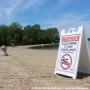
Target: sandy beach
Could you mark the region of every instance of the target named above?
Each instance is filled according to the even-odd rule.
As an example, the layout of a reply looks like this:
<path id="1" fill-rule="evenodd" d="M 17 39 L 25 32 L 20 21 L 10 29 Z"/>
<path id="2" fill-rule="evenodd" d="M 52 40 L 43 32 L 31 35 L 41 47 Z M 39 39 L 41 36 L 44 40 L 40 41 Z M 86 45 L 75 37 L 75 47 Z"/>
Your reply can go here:
<path id="1" fill-rule="evenodd" d="M 73 88 L 73 90 L 85 90 L 90 90 L 90 76 L 86 74 L 78 74 L 78 76 L 77 80 L 74 80 L 71 78 L 60 75 L 54 75 L 54 71 L 56 62 L 57 54 L 58 51 L 56 50 L 50 50 L 28 49 L 27 47 L 21 46 L 23 47 L 17 46 L 19 47 L 11 48 L 13 47 L 8 47 L 7 53 L 8 51 L 9 56 L 0 56 L 0 90 L 36 90 L 41 88 L 41 90 L 58 90 L 72 90 L 68 88 Z"/>

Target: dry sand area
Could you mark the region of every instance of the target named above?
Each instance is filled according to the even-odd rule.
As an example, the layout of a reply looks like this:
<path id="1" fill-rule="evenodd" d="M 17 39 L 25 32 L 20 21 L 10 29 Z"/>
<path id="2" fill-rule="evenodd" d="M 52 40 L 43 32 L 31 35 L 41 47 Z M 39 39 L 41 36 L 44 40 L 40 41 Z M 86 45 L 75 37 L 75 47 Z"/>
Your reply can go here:
<path id="1" fill-rule="evenodd" d="M 76 80 L 74 80 L 71 78 L 59 75 L 54 75 L 54 70 L 56 61 L 57 53 L 59 51 L 55 50 L 41 50 L 29 49 L 25 47 L 19 47 L 21 46 L 13 48 L 12 47 L 8 47 L 8 52 L 9 56 L 0 56 L 0 90 L 40 90 L 38 89 L 43 90 L 85 90 L 85 88 L 89 90 L 90 90 L 90 76 L 85 74 L 78 74 L 78 79 Z M 59 87 L 56 89 L 54 88 Z M 72 89 L 69 89 L 70 88 Z M 74 89 L 75 88 L 77 89 Z"/>

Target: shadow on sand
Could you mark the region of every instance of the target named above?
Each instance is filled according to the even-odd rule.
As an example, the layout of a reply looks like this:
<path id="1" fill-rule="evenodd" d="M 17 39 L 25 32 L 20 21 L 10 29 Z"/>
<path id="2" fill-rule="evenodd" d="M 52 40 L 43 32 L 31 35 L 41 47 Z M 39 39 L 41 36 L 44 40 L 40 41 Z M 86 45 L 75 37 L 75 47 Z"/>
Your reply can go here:
<path id="1" fill-rule="evenodd" d="M 77 77 L 77 79 L 82 79 L 87 77 L 90 76 L 90 74 L 78 72 Z"/>
<path id="2" fill-rule="evenodd" d="M 78 72 L 77 77 L 77 79 L 82 79 L 87 77 L 90 76 L 90 74 L 89 74 Z M 59 74 L 57 74 L 57 75 L 67 78 L 71 78 L 71 77 Z"/>

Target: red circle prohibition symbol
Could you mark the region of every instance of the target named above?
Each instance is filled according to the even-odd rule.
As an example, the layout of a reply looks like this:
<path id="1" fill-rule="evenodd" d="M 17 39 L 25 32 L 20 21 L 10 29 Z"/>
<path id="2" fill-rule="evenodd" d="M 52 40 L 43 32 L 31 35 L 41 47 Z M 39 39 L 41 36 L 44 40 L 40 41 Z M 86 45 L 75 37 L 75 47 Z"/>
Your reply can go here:
<path id="1" fill-rule="evenodd" d="M 72 57 L 68 54 L 64 54 L 61 59 L 60 63 L 61 67 L 65 70 L 69 69 L 72 64 Z"/>

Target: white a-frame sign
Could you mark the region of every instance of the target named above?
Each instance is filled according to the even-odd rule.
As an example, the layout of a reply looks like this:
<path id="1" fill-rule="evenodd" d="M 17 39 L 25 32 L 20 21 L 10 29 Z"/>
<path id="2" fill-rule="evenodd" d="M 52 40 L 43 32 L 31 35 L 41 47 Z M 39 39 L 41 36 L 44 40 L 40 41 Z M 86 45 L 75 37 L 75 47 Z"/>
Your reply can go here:
<path id="1" fill-rule="evenodd" d="M 68 30 L 62 30 L 60 38 L 60 41 L 58 53 L 56 64 L 55 70 L 55 74 L 60 74 L 72 77 L 74 79 L 78 78 L 77 77 L 77 73 L 78 71 L 90 74 L 90 62 L 89 49 L 87 40 L 85 32 L 83 26 L 81 26 L 77 29 L 75 28 L 71 28 Z"/>

